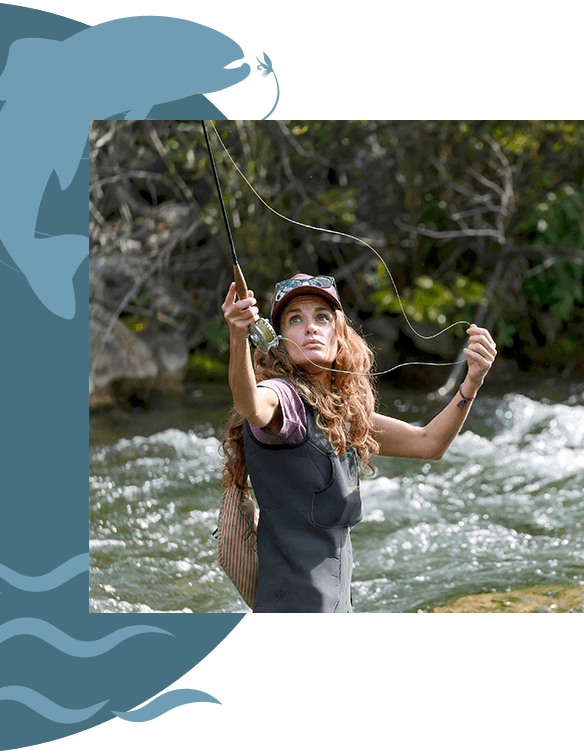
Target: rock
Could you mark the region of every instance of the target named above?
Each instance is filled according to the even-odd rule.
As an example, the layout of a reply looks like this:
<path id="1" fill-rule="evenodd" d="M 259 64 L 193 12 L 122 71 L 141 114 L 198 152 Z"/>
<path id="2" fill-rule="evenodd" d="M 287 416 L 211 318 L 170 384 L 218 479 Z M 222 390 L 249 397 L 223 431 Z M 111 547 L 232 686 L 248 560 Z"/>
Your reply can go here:
<path id="1" fill-rule="evenodd" d="M 190 294 L 175 287 L 170 281 L 161 279 L 158 274 L 146 275 L 146 262 L 139 254 L 143 247 L 134 239 L 130 239 L 134 245 L 125 253 L 114 245 L 93 246 L 89 267 L 89 345 L 90 367 L 89 385 L 90 407 L 132 402 L 147 403 L 153 391 L 182 393 L 189 355 L 187 338 L 196 326 L 196 314 Z M 145 326 L 142 331 L 135 332 L 127 327 L 122 320 L 116 318 L 120 311 L 139 316 Z M 170 208 L 166 218 L 175 222 L 186 221 L 189 212 Z M 112 320 L 113 326 L 106 340 L 105 336 Z M 138 287 L 136 281 L 143 281 Z"/>
<path id="2" fill-rule="evenodd" d="M 181 335 L 177 333 L 150 332 L 146 330 L 138 335 L 138 339 L 149 348 L 158 369 L 157 378 L 165 380 L 183 382 L 186 376 L 189 353 L 185 342 Z"/>
<path id="3" fill-rule="evenodd" d="M 90 401 L 93 393 L 106 393 L 114 381 L 129 378 L 143 381 L 155 378 L 158 373 L 158 367 L 147 344 L 142 341 L 127 327 L 120 320 L 116 320 L 108 337 L 104 339 L 114 313 L 99 304 L 94 302 L 89 304 L 89 387 Z"/>
<path id="4" fill-rule="evenodd" d="M 462 597 L 449 604 L 434 608 L 432 612 L 466 613 L 505 612 L 523 613 L 544 612 L 584 612 L 584 590 L 571 585 L 538 585 L 529 587 L 514 589 L 505 592 L 470 595 Z"/>
<path id="5" fill-rule="evenodd" d="M 156 390 L 163 392 L 182 392 L 187 369 L 188 351 L 184 338 L 180 334 L 155 332 L 134 333 L 119 318 L 114 322 L 109 336 L 104 339 L 114 313 L 100 304 L 94 302 L 89 305 L 89 393 L 90 409 L 121 402 L 147 402 L 149 394 Z"/>
<path id="6" fill-rule="evenodd" d="M 98 303 L 108 307 L 117 308 L 144 272 L 143 263 L 130 255 L 124 255 L 121 251 L 111 249 L 104 252 L 90 255 L 89 264 L 89 301 Z M 138 289 L 134 295 L 139 295 Z"/>

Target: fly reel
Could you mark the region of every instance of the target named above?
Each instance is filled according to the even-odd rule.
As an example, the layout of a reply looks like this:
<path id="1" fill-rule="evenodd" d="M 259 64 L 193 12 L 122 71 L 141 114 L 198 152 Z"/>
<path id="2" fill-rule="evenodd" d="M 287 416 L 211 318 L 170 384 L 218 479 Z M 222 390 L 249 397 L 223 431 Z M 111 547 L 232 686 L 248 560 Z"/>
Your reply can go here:
<path id="1" fill-rule="evenodd" d="M 279 338 L 270 322 L 266 319 L 261 319 L 249 325 L 249 338 L 253 346 L 263 352 L 268 353 L 270 349 L 278 344 Z"/>

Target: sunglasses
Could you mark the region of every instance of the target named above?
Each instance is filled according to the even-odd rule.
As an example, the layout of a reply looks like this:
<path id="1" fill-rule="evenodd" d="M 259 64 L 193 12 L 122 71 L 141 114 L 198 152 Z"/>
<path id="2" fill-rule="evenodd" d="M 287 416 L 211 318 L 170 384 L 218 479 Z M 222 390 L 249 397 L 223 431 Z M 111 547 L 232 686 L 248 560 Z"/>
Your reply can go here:
<path id="1" fill-rule="evenodd" d="M 336 291 L 336 283 L 333 277 L 329 276 L 318 276 L 310 278 L 302 278 L 290 279 L 278 282 L 276 286 L 273 302 L 275 304 L 284 297 L 290 291 L 302 286 L 310 286 L 322 289 L 334 287 Z"/>

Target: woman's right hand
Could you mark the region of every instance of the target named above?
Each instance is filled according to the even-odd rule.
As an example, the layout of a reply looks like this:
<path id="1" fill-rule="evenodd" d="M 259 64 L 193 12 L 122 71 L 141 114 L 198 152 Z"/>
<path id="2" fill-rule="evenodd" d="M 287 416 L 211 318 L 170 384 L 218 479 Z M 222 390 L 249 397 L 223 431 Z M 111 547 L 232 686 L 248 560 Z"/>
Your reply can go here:
<path id="1" fill-rule="evenodd" d="M 259 308 L 256 306 L 257 302 L 253 295 L 253 291 L 247 291 L 247 298 L 236 300 L 236 289 L 234 281 L 230 286 L 225 300 L 222 306 L 222 310 L 226 321 L 229 327 L 231 339 L 245 341 L 249 334 L 248 329 L 251 324 L 259 320 Z"/>

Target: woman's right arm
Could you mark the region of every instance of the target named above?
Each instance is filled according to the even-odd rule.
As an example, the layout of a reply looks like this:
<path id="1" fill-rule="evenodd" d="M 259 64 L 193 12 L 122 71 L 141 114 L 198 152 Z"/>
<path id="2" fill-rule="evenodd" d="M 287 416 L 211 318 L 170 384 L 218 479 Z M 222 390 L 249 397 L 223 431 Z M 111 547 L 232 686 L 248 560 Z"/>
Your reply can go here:
<path id="1" fill-rule="evenodd" d="M 257 304 L 252 291 L 248 291 L 248 298 L 236 300 L 235 283 L 232 283 L 227 294 L 222 310 L 230 331 L 229 382 L 237 412 L 253 427 L 272 430 L 278 434 L 282 425 L 282 412 L 277 394 L 271 390 L 257 388 L 248 338 L 248 329 L 251 324 L 259 319 Z"/>

